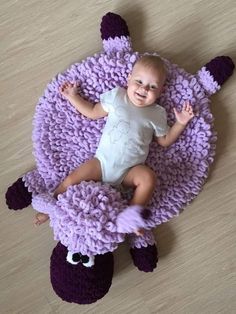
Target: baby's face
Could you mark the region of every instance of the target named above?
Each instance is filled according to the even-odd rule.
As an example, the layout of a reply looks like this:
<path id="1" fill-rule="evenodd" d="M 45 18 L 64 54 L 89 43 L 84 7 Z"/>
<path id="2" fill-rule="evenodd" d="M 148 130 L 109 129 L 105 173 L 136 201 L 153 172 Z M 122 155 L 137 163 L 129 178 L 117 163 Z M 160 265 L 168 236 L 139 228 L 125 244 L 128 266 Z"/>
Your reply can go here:
<path id="1" fill-rule="evenodd" d="M 154 104 L 159 97 L 162 91 L 165 80 L 165 75 L 164 71 L 160 69 L 160 71 L 156 69 L 142 65 L 141 63 L 137 63 L 134 67 L 133 70 L 128 79 L 128 85 L 127 92 L 129 99 L 135 106 L 140 107 L 145 107 Z"/>

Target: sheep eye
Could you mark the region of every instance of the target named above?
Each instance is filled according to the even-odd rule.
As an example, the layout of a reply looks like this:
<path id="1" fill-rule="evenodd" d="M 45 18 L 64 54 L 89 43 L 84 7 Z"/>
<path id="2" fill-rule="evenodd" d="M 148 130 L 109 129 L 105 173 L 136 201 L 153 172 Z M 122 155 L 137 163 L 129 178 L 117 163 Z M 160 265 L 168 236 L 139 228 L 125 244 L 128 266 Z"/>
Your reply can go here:
<path id="1" fill-rule="evenodd" d="M 85 264 L 89 262 L 89 257 L 86 255 L 82 255 L 81 257 L 81 261 L 84 265 Z"/>
<path id="2" fill-rule="evenodd" d="M 95 257 L 93 256 L 88 257 L 87 255 L 88 261 L 86 262 L 82 262 L 85 267 L 92 267 L 95 263 Z"/>
<path id="3" fill-rule="evenodd" d="M 77 264 L 81 263 L 86 267 L 92 267 L 94 264 L 94 256 L 90 256 L 90 257 L 86 255 L 82 255 L 81 253 L 73 253 L 69 251 L 68 251 L 67 255 L 66 260 L 73 265 L 77 265 Z"/>

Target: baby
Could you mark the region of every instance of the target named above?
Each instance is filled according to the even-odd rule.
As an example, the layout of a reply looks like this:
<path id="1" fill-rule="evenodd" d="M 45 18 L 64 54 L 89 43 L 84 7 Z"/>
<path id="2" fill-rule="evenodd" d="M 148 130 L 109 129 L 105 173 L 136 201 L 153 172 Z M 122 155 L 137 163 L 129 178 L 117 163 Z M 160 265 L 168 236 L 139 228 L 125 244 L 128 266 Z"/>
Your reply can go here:
<path id="1" fill-rule="evenodd" d="M 60 91 L 63 96 L 82 114 L 87 117 L 93 119 L 97 119 L 108 116 L 99 145 L 95 154 L 94 158 L 82 164 L 68 175 L 65 179 L 56 189 L 54 195 L 55 197 L 64 192 L 71 185 L 79 184 L 82 181 L 101 181 L 116 186 L 121 184 L 125 187 L 130 187 L 134 188 L 134 193 L 129 205 L 139 205 L 145 208 L 152 196 L 156 183 L 156 174 L 145 163 L 149 150 L 149 146 L 154 136 L 156 141 L 162 146 L 166 147 L 174 143 L 180 135 L 194 115 L 191 105 L 187 100 L 184 104 L 180 113 L 174 108 L 176 121 L 171 128 L 167 125 L 166 110 L 155 102 L 160 96 L 164 88 L 166 77 L 166 70 L 163 62 L 158 56 L 142 56 L 135 64 L 131 73 L 128 77 L 127 89 L 117 87 L 101 95 L 99 103 L 93 104 L 83 99 L 78 93 L 78 85 L 67 82 L 61 86 Z M 35 224 L 39 225 L 47 220 L 48 216 L 39 212 L 36 216 Z M 141 234 L 141 232 L 134 230 L 137 234 Z"/>

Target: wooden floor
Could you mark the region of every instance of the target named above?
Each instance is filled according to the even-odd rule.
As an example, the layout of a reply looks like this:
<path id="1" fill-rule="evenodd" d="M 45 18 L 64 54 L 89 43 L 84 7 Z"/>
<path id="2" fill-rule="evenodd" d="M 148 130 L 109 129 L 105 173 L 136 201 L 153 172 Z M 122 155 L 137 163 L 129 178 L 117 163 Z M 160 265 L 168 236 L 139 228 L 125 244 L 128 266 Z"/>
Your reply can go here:
<path id="1" fill-rule="evenodd" d="M 65 303 L 56 296 L 51 287 L 49 275 L 49 259 L 54 243 L 52 233 L 47 224 L 39 228 L 35 228 L 32 223 L 34 213 L 31 207 L 22 211 L 12 212 L 7 209 L 4 199 L 4 194 L 8 186 L 17 178 L 34 167 L 31 138 L 32 119 L 36 104 L 48 81 L 57 73 L 66 69 L 69 65 L 101 50 L 101 43 L 99 30 L 101 18 L 108 10 L 122 15 L 127 21 L 132 37 L 135 50 L 142 51 L 156 51 L 193 73 L 212 58 L 218 55 L 230 55 L 236 62 L 236 5 L 235 0 L 220 1 L 216 0 L 137 1 L 73 0 L 68 1 L 58 0 L 7 0 L 0 3 L 0 49 L 1 97 L 0 108 L 1 130 L 0 148 L 1 152 L 0 183 L 1 197 L 0 226 L 0 313 L 28 313 L 32 314 L 61 313 L 134 313 L 195 314 L 236 313 L 236 74 L 227 82 L 219 93 L 212 98 L 212 111 L 215 118 L 215 128 L 218 132 L 217 154 L 208 179 L 203 190 L 192 204 L 178 217 L 156 229 L 160 253 L 159 268 L 152 274 L 141 273 L 133 265 L 129 256 L 127 244 L 123 244 L 115 253 L 115 274 L 110 292 L 101 300 L 92 305 L 86 306 Z"/>

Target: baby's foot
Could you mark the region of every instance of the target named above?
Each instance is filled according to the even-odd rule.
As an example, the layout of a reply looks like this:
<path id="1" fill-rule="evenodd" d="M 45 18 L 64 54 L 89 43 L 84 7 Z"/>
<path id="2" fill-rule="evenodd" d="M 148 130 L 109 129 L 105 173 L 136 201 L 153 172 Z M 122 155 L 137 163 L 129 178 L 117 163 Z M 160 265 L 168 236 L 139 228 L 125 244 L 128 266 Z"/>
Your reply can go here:
<path id="1" fill-rule="evenodd" d="M 138 236 L 143 236 L 145 231 L 142 227 L 141 229 L 135 230 L 134 233 Z"/>
<path id="2" fill-rule="evenodd" d="M 41 213 L 37 213 L 34 220 L 34 224 L 35 226 L 39 226 L 44 223 L 49 219 L 49 216 L 47 214 Z"/>

